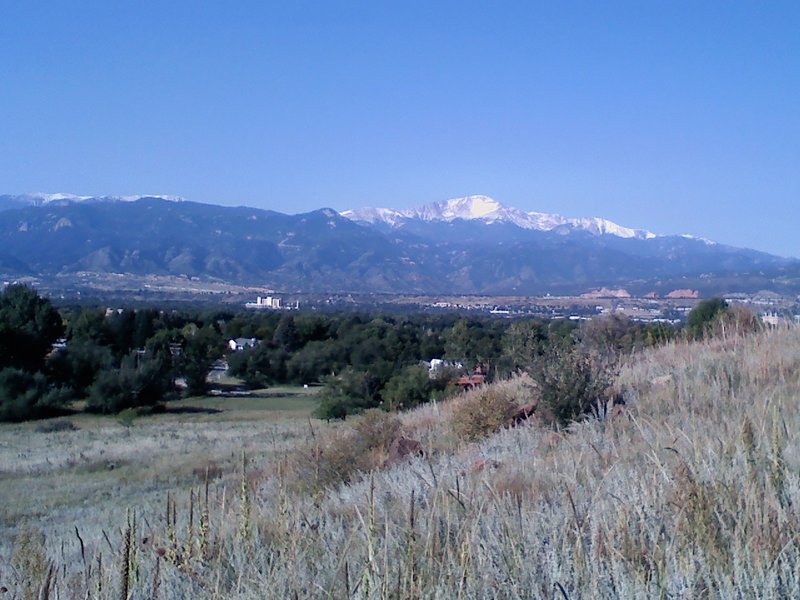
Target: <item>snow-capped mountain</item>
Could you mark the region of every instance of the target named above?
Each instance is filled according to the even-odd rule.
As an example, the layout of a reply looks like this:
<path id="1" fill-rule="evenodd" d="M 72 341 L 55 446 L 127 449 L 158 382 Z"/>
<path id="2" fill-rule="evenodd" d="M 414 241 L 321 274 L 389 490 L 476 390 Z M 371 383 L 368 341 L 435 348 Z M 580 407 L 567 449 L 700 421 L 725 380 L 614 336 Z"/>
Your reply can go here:
<path id="1" fill-rule="evenodd" d="M 95 204 L 121 202 L 134 202 L 144 199 L 156 199 L 175 202 L 182 202 L 183 198 L 172 195 L 161 195 L 151 194 L 118 196 L 114 195 L 98 196 L 77 195 L 68 193 L 44 193 L 39 192 L 16 195 L 0 195 L 0 210 L 30 206 L 59 206 L 71 204 Z"/>
<path id="2" fill-rule="evenodd" d="M 800 293 L 800 261 L 678 236 L 659 236 L 624 228 L 603 219 L 574 219 L 507 208 L 490 198 L 473 196 L 404 211 L 372 209 L 347 213 L 348 219 L 328 208 L 295 215 L 245 207 L 229 207 L 152 197 L 109 196 L 98 198 L 55 193 L 23 196 L 0 195 L 0 278 L 36 277 L 45 282 L 82 281 L 87 272 L 119 281 L 119 275 L 195 277 L 302 292 L 331 292 L 445 294 L 575 294 L 602 287 L 627 289 L 631 293 L 663 292 L 690 287 L 704 294 L 769 289 Z"/>
<path id="3" fill-rule="evenodd" d="M 624 227 L 609 220 L 597 217 L 587 218 L 570 218 L 555 214 L 528 212 L 504 205 L 490 197 L 481 195 L 472 195 L 465 197 L 436 202 L 418 207 L 400 211 L 386 208 L 362 208 L 341 212 L 342 216 L 357 222 L 368 223 L 373 225 L 384 224 L 392 228 L 402 227 L 410 220 L 451 222 L 456 220 L 473 221 L 482 221 L 486 223 L 509 223 L 526 230 L 551 231 L 561 228 L 584 231 L 597 235 L 612 235 L 623 238 L 650 239 L 658 237 L 652 232 Z"/>

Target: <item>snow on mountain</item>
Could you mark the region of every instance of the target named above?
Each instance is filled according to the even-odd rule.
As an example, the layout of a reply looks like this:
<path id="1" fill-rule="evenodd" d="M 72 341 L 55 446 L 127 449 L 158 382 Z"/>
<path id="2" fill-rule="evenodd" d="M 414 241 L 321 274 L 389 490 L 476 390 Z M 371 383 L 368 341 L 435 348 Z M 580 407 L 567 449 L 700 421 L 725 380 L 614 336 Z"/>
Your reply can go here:
<path id="1" fill-rule="evenodd" d="M 479 220 L 488 223 L 510 223 L 524 229 L 544 231 L 549 231 L 563 226 L 574 229 L 586 231 L 596 235 L 612 235 L 625 238 L 651 239 L 658 236 L 648 231 L 626 228 L 604 218 L 568 218 L 560 215 L 534 212 L 527 212 L 511 207 L 507 207 L 490 197 L 481 195 L 473 195 L 433 203 L 401 211 L 384 208 L 363 208 L 341 212 L 342 216 L 352 220 L 371 224 L 384 223 L 393 228 L 401 227 L 407 220 L 413 219 L 427 221 Z"/>
<path id="2" fill-rule="evenodd" d="M 353 221 L 372 224 L 381 223 L 385 223 L 393 227 L 397 226 L 405 217 L 401 212 L 392 209 L 364 207 L 360 209 L 343 211 L 341 215 Z"/>
<path id="3" fill-rule="evenodd" d="M 107 196 L 106 198 L 119 201 L 132 202 L 147 198 L 156 199 L 173 202 L 183 202 L 185 198 L 175 195 L 169 195 L 145 194 L 143 195 L 111 196 Z"/>
<path id="4" fill-rule="evenodd" d="M 51 204 L 88 203 L 121 202 L 134 202 L 146 198 L 153 198 L 168 201 L 178 202 L 183 201 L 183 198 L 173 195 L 161 195 L 151 194 L 119 196 L 94 196 L 78 195 L 66 193 L 38 193 L 29 193 L 14 197 L 21 203 L 37 206 Z"/>
<path id="5" fill-rule="evenodd" d="M 717 242 L 706 238 L 689 234 L 681 234 L 680 237 L 686 239 L 698 241 L 702 242 L 708 246 L 717 245 Z"/>
<path id="6" fill-rule="evenodd" d="M 72 194 L 62 193 L 46 194 L 48 193 L 33 193 L 30 194 L 23 195 L 35 201 L 38 200 L 45 204 L 53 202 L 63 201 L 67 201 L 71 202 L 76 201 L 82 201 L 90 199 L 92 196 L 80 196 Z"/>

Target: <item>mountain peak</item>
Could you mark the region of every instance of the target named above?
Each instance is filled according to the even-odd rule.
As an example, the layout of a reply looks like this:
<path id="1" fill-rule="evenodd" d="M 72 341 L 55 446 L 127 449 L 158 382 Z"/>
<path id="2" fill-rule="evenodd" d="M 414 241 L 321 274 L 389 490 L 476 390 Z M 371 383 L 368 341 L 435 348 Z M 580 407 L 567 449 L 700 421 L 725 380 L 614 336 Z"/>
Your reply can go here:
<path id="1" fill-rule="evenodd" d="M 450 222 L 456 220 L 482 221 L 488 223 L 508 223 L 527 230 L 549 231 L 561 227 L 588 232 L 595 235 L 612 235 L 625 238 L 651 239 L 658 236 L 650 232 L 623 227 L 609 220 L 597 217 L 587 218 L 569 218 L 554 214 L 524 211 L 504 205 L 491 197 L 483 195 L 470 195 L 464 197 L 435 202 L 405 210 L 397 210 L 386 208 L 363 208 L 345 211 L 341 215 L 349 219 L 373 225 L 387 225 L 392 228 L 401 227 L 410 220 L 416 220 L 428 222 Z"/>
<path id="2" fill-rule="evenodd" d="M 505 209 L 502 204 L 490 197 L 482 195 L 472 195 L 461 198 L 457 198 L 436 202 L 411 209 L 403 212 L 408 216 L 412 216 L 426 220 L 447 220 L 460 219 L 469 220 L 490 218 Z"/>

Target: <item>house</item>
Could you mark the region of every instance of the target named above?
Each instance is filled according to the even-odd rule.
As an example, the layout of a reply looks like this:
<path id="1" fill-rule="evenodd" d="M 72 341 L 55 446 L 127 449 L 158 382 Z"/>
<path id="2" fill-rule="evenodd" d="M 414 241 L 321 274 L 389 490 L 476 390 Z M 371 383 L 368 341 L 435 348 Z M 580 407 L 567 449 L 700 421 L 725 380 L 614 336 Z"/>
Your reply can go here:
<path id="1" fill-rule="evenodd" d="M 231 351 L 241 351 L 250 348 L 254 347 L 259 344 L 257 338 L 245 338 L 241 337 L 239 338 L 232 339 L 228 341 L 228 346 Z"/>
<path id="2" fill-rule="evenodd" d="M 452 382 L 453 384 L 463 388 L 465 390 L 471 389 L 486 382 L 486 376 L 483 372 L 481 365 L 477 365 L 472 374 L 463 376 L 457 380 Z"/>
<path id="3" fill-rule="evenodd" d="M 428 361 L 422 361 L 423 365 L 428 367 L 429 373 L 429 377 L 433 379 L 439 376 L 440 372 L 445 369 L 463 369 L 463 365 L 459 362 L 445 360 L 435 358 Z"/>

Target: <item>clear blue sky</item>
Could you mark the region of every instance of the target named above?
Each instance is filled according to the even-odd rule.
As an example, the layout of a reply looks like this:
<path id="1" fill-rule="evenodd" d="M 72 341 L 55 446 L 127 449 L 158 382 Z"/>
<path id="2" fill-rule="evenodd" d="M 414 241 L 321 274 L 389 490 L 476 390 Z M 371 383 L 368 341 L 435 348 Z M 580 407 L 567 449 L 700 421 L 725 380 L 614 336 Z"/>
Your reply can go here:
<path id="1" fill-rule="evenodd" d="M 0 194 L 37 191 L 88 194 L 174 193 L 196 201 L 262 207 L 292 213 L 328 206 L 339 210 L 367 205 L 401 208 L 469 194 L 486 194 L 517 208 L 577 216 L 604 216 L 625 225 L 666 233 L 692 233 L 728 243 L 800 258 L 800 2 L 560 1 L 479 2 L 426 0 L 202 2 L 37 2 L 0 0 Z"/>

